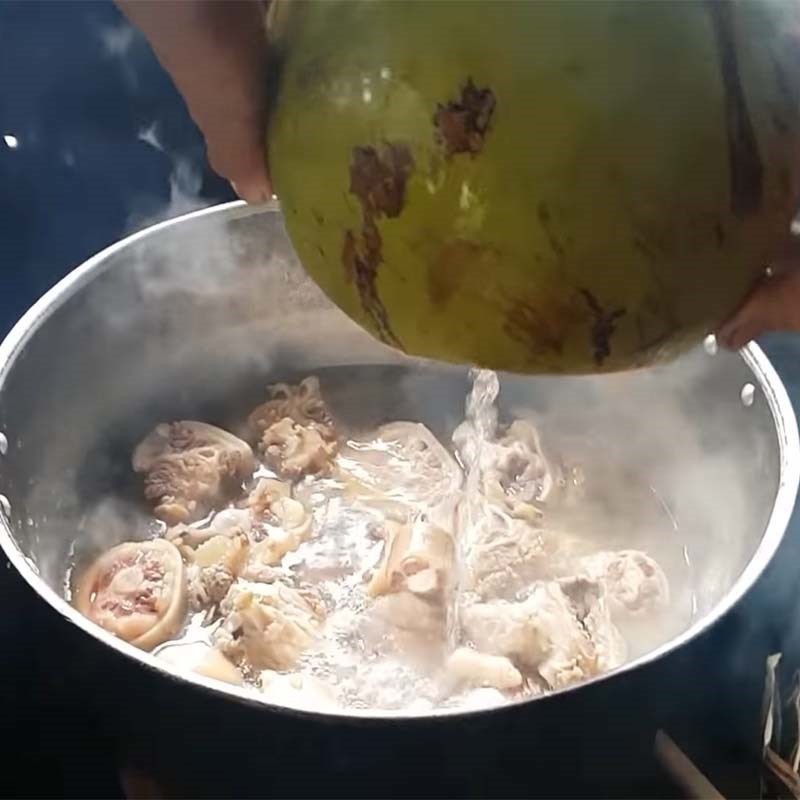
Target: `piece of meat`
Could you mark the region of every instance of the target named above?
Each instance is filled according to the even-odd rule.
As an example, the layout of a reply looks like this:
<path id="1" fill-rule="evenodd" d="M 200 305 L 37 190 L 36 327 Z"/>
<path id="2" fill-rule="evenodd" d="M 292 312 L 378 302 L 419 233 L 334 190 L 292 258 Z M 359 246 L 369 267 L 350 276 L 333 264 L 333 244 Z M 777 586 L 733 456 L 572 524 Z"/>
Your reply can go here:
<path id="1" fill-rule="evenodd" d="M 312 527 L 312 518 L 310 513 L 301 502 L 290 496 L 291 489 L 287 484 L 271 479 L 261 479 L 248 497 L 248 504 L 258 521 L 265 523 L 268 528 L 279 528 L 293 539 L 292 549 L 309 537 Z"/>
<path id="2" fill-rule="evenodd" d="M 542 523 L 542 505 L 553 485 L 552 472 L 543 454 L 536 427 L 524 420 L 516 420 L 504 430 L 499 427 L 493 415 L 479 423 L 470 417 L 455 430 L 453 440 L 467 472 L 467 490 L 458 506 L 459 544 L 464 566 L 461 586 L 483 600 L 497 598 L 514 599 L 534 581 L 550 578 L 560 573 L 560 537 L 544 529 Z"/>
<path id="3" fill-rule="evenodd" d="M 219 605 L 229 591 L 235 580 L 235 576 L 227 569 L 220 565 L 213 565 L 205 568 L 190 563 L 187 567 L 187 577 L 189 606 L 192 611 L 197 611 Z"/>
<path id="4" fill-rule="evenodd" d="M 367 586 L 367 593 L 372 596 L 408 589 L 415 594 L 430 595 L 441 593 L 445 586 L 453 561 L 453 540 L 448 532 L 424 520 L 415 520 L 409 523 L 401 524 L 389 520 L 385 523 L 386 535 L 382 557 Z"/>
<path id="5" fill-rule="evenodd" d="M 252 546 L 243 576 L 251 580 L 271 580 L 273 576 L 271 568 L 279 563 L 285 554 L 295 549 L 312 534 L 312 516 L 302 503 L 290 496 L 291 489 L 288 484 L 272 479 L 261 479 L 248 497 L 248 505 L 260 525 L 259 533 L 266 537 Z"/>
<path id="6" fill-rule="evenodd" d="M 511 518 L 487 504 L 483 506 L 483 517 L 475 522 L 474 517 L 461 529 L 464 570 L 462 586 L 486 600 L 496 598 L 513 599 L 534 581 L 552 577 L 560 564 L 558 535 L 524 521 Z"/>
<path id="7" fill-rule="evenodd" d="M 184 567 L 180 554 L 175 546 L 161 538 L 152 541 L 123 543 L 102 554 L 80 578 L 74 596 L 74 604 L 81 613 L 116 636 L 144 650 L 149 650 L 173 636 L 183 624 L 186 607 L 186 579 Z"/>
<path id="8" fill-rule="evenodd" d="M 536 670 L 551 689 L 563 688 L 619 665 L 624 658 L 624 642 L 611 621 L 605 606 L 602 586 L 585 581 L 581 584 L 551 582 L 535 584 L 528 598 L 521 602 L 495 601 L 468 605 L 461 610 L 460 617 L 464 635 L 478 650 L 508 657 L 514 662 Z"/>
<path id="9" fill-rule="evenodd" d="M 559 579 L 558 584 L 563 594 L 567 597 L 572 611 L 588 635 L 595 649 L 597 665 L 600 672 L 610 671 L 623 663 L 627 656 L 627 647 L 624 639 L 612 621 L 608 601 L 608 594 L 605 587 L 602 583 L 581 577 Z"/>
<path id="10" fill-rule="evenodd" d="M 669 586 L 665 573 L 656 561 L 643 552 L 635 550 L 623 550 L 615 552 L 601 552 L 581 559 L 580 566 L 587 576 L 604 584 L 612 612 L 637 616 L 665 608 L 669 605 Z"/>
<path id="11" fill-rule="evenodd" d="M 283 670 L 292 668 L 303 652 L 313 644 L 324 617 L 324 609 L 319 599 L 309 592 L 302 592 L 281 582 L 257 583 L 239 581 L 231 587 L 220 608 L 224 617 L 221 625 L 213 634 L 214 641 L 224 654 L 235 662 L 242 662 L 256 669 L 270 669 Z"/>
<path id="12" fill-rule="evenodd" d="M 373 615 L 378 619 L 394 627 L 407 631 L 428 636 L 442 636 L 445 619 L 443 611 L 440 605 L 432 603 L 408 591 L 401 591 L 377 597 L 371 609 Z"/>
<path id="13" fill-rule="evenodd" d="M 472 648 L 460 647 L 453 651 L 447 660 L 445 667 L 449 675 L 453 677 L 458 683 L 473 686 L 494 688 L 500 690 L 512 689 L 521 686 L 523 681 L 521 673 L 507 657 L 478 652 Z"/>
<path id="14" fill-rule="evenodd" d="M 488 478 L 497 482 L 512 505 L 536 504 L 544 501 L 550 493 L 553 483 L 551 470 L 543 452 L 538 432 L 534 425 L 525 420 L 517 419 L 510 424 L 488 454 L 488 464 L 483 466 Z"/>
<path id="15" fill-rule="evenodd" d="M 156 657 L 177 668 L 193 672 L 204 677 L 235 685 L 241 685 L 245 682 L 240 670 L 215 648 L 204 642 L 178 642 L 166 644 L 157 650 Z"/>
<path id="16" fill-rule="evenodd" d="M 210 539 L 219 536 L 225 536 L 231 538 L 239 536 L 247 537 L 251 531 L 252 525 L 250 513 L 245 509 L 228 508 L 215 514 L 211 521 L 203 524 L 190 524 L 180 523 L 167 529 L 166 538 L 178 547 L 183 554 L 185 548 L 195 549 Z"/>
<path id="17" fill-rule="evenodd" d="M 330 472 L 333 459 L 336 453 L 336 443 L 325 439 L 318 427 L 311 425 L 301 426 L 287 416 L 264 430 L 259 445 L 259 449 L 268 465 L 280 475 L 294 480 L 304 475 L 324 475 Z"/>
<path id="18" fill-rule="evenodd" d="M 194 549 L 184 546 L 182 552 L 189 563 L 187 570 L 189 602 L 192 610 L 198 610 L 219 604 L 226 595 L 231 586 L 242 570 L 248 556 L 249 540 L 245 534 L 241 533 L 232 537 L 219 534 L 209 539 Z"/>
<path id="19" fill-rule="evenodd" d="M 286 554 L 297 548 L 301 541 L 290 532 L 280 528 L 273 528 L 267 538 L 255 544 L 251 549 L 243 575 L 248 580 L 272 580 L 275 574 L 274 569 L 281 561 Z"/>
<path id="20" fill-rule="evenodd" d="M 537 430 L 530 422 L 518 419 L 513 422 L 497 437 L 497 427 L 491 425 L 489 432 L 482 435 L 472 422 L 468 420 L 459 425 L 452 437 L 454 445 L 469 475 L 477 471 L 477 485 L 484 500 L 512 517 L 535 523 L 541 516 L 541 504 L 546 500 L 554 485 L 553 472 L 543 452 Z"/>
<path id="21" fill-rule="evenodd" d="M 248 424 L 255 440 L 260 440 L 267 429 L 284 418 L 288 418 L 301 427 L 313 426 L 326 442 L 333 442 L 337 439 L 332 417 L 321 395 L 318 378 L 310 375 L 295 386 L 284 383 L 280 383 L 269 386 L 270 399 L 253 410 L 248 418 Z"/>
<path id="22" fill-rule="evenodd" d="M 249 445 L 232 434 L 214 426 L 194 421 L 181 421 L 157 426 L 139 445 L 134 452 L 132 462 L 134 471 L 144 474 L 144 495 L 154 506 L 155 515 L 170 525 L 192 522 L 205 516 L 210 510 L 225 503 L 252 472 L 255 466 L 252 450 Z"/>
<path id="23" fill-rule="evenodd" d="M 261 478 L 247 497 L 247 505 L 254 517 L 258 519 L 269 519 L 273 514 L 273 506 L 279 498 L 291 497 L 291 487 L 289 483 L 279 480 L 267 478 Z"/>

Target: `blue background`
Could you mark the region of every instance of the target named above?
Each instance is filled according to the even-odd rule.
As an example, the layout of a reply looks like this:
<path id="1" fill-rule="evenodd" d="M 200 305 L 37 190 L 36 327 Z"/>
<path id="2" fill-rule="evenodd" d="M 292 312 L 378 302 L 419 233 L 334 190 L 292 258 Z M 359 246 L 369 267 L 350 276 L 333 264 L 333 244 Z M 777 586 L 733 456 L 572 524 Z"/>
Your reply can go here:
<path id="1" fill-rule="evenodd" d="M 107 2 L 0 2 L 0 137 L 9 134 L 18 138 L 18 148 L 8 148 L 0 138 L 0 334 L 5 334 L 24 310 L 60 277 L 95 252 L 163 212 L 170 199 L 170 182 L 179 161 L 192 176 L 201 201 L 208 204 L 233 198 L 230 188 L 208 169 L 201 140 L 180 99 L 141 38 L 127 27 L 114 7 Z M 0 733 L 4 734 L 0 792 L 5 795 L 119 795 L 116 771 L 119 757 L 94 738 L 80 717 L 80 700 L 70 696 L 69 687 L 43 697 L 42 686 L 53 686 L 53 654 L 46 645 L 54 626 L 61 624 L 0 560 Z M 797 525 L 794 521 L 778 560 L 744 603 L 684 658 L 701 685 L 704 701 L 682 717 L 680 697 L 676 697 L 672 733 L 732 796 L 737 795 L 746 752 L 757 738 L 764 656 L 776 648 L 786 649 L 788 666 L 800 663 L 794 625 L 800 560 Z M 800 367 L 798 337 L 777 335 L 766 344 L 795 402 L 800 396 Z M 160 148 L 142 138 L 144 131 L 154 132 Z"/>

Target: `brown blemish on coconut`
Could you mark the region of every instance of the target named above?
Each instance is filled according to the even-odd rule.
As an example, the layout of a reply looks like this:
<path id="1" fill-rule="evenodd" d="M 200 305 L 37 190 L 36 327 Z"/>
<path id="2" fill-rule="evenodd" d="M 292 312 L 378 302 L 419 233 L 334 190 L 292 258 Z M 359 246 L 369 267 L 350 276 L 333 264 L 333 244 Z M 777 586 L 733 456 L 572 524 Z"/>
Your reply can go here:
<path id="1" fill-rule="evenodd" d="M 459 99 L 443 105 L 439 104 L 433 119 L 436 130 L 436 139 L 444 148 L 447 157 L 463 153 L 468 153 L 475 156 L 482 150 L 496 104 L 495 95 L 490 88 L 477 88 L 470 77 L 461 90 Z"/>
<path id="2" fill-rule="evenodd" d="M 376 284 L 378 267 L 382 259 L 380 247 L 376 249 L 373 244 L 376 237 L 380 242 L 380 237 L 375 230 L 368 232 L 360 242 L 351 230 L 346 231 L 342 252 L 342 260 L 345 266 L 348 278 L 355 286 L 359 294 L 362 307 L 376 326 L 379 337 L 384 343 L 401 348 L 401 344 L 392 330 L 386 310 L 378 294 Z M 374 228 L 374 223 L 370 223 L 370 227 Z"/>
<path id="3" fill-rule="evenodd" d="M 402 349 L 402 345 L 392 330 L 388 315 L 377 291 L 378 268 L 382 261 L 382 239 L 376 223 L 381 218 L 396 218 L 404 208 L 406 184 L 415 163 L 409 149 L 406 145 L 385 143 L 378 147 L 356 147 L 353 151 L 350 167 L 350 191 L 359 201 L 362 211 L 362 225 L 360 231 L 346 230 L 341 255 L 348 279 L 354 283 L 360 296 L 362 307 L 375 324 L 380 338 L 386 343 Z"/>
<path id="4" fill-rule="evenodd" d="M 390 218 L 399 216 L 405 201 L 405 187 L 413 166 L 413 160 L 408 146 L 397 144 L 384 144 L 380 148 L 370 147 L 354 147 L 350 168 L 350 184 L 349 191 L 359 199 L 365 216 L 374 220 L 384 216 Z"/>
<path id="5" fill-rule="evenodd" d="M 611 339 L 616 329 L 616 321 L 626 314 L 626 309 L 622 307 L 606 313 L 593 293 L 586 289 L 578 289 L 593 316 L 593 321 L 590 333 L 590 338 L 593 349 L 593 357 L 596 364 L 601 367 L 605 360 L 611 353 Z"/>

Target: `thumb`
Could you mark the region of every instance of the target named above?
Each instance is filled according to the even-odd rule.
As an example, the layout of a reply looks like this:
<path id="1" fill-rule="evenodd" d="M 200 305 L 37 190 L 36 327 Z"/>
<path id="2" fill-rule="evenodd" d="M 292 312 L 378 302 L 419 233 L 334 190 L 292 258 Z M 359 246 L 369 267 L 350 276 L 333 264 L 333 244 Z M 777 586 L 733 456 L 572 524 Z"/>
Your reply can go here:
<path id="1" fill-rule="evenodd" d="M 735 349 L 742 347 L 762 333 L 774 331 L 800 331 L 800 265 L 796 264 L 779 274 L 765 278 L 759 283 L 737 312 L 717 331 L 717 338 L 723 346 Z"/>
<path id="2" fill-rule="evenodd" d="M 767 279 L 759 283 L 735 314 L 722 325 L 716 333 L 716 337 L 720 344 L 730 349 L 739 349 L 768 328 L 770 324 L 770 310 L 773 293 Z"/>
<path id="3" fill-rule="evenodd" d="M 118 0 L 117 4 L 130 21 L 142 31 L 187 104 L 189 111 L 205 138 L 209 160 L 215 170 L 230 181 L 239 195 L 250 202 L 263 202 L 271 195 L 266 163 L 265 100 L 266 43 L 262 4 L 256 0 Z"/>

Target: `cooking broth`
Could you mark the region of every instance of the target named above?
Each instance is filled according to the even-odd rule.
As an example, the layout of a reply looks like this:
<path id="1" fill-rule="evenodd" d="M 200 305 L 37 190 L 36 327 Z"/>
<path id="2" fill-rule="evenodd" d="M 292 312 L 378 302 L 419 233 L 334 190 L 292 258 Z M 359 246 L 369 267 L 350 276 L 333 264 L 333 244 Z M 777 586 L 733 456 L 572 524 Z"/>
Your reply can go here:
<path id="1" fill-rule="evenodd" d="M 492 372 L 352 366 L 315 371 L 319 384 L 296 375 L 256 412 L 233 400 L 234 417 L 215 415 L 236 437 L 227 438 L 205 426 L 154 432 L 133 458 L 157 515 L 147 523 L 155 539 L 172 543 L 183 558 L 183 567 L 135 548 L 108 553 L 105 571 L 76 569 L 76 605 L 103 625 L 95 603 L 106 591 L 129 623 L 159 625 L 178 609 L 182 623 L 160 630 L 153 653 L 174 665 L 220 680 L 247 685 L 270 702 L 331 712 L 344 707 L 418 714 L 439 707 L 489 705 L 557 690 L 605 672 L 669 640 L 689 625 L 693 613 L 691 567 L 684 535 L 649 476 L 588 435 L 560 422 L 548 409 L 517 409 L 504 405 L 504 387 L 522 379 L 497 380 Z M 83 552 L 104 539 L 91 516 L 80 540 L 89 543 Z M 142 529 L 126 523 L 116 527 L 116 541 L 142 539 Z M 136 644 L 135 636 L 112 620 L 105 627 Z M 136 601 L 126 607 L 113 592 L 116 583 Z M 145 598 L 136 582 L 148 569 L 151 588 Z M 220 452 L 228 473 L 219 482 Z M 185 486 L 175 493 L 175 469 Z M 141 486 L 141 478 L 131 473 L 129 485 Z M 157 582 L 173 581 L 168 592 Z"/>

